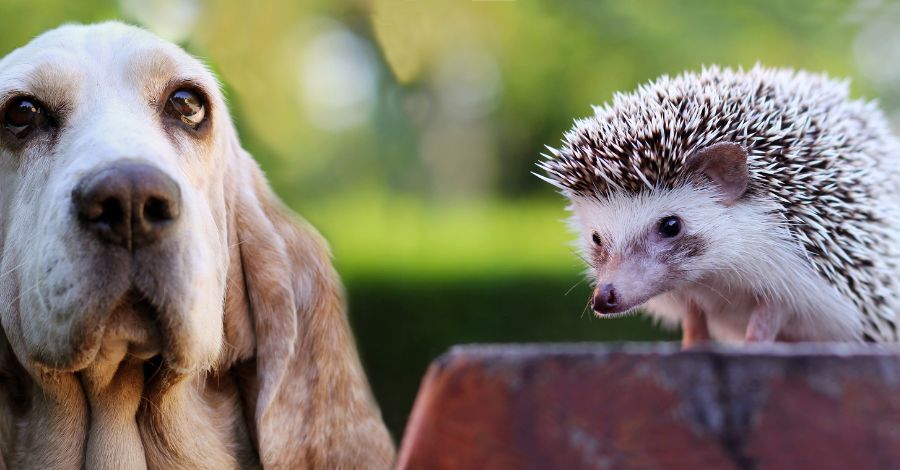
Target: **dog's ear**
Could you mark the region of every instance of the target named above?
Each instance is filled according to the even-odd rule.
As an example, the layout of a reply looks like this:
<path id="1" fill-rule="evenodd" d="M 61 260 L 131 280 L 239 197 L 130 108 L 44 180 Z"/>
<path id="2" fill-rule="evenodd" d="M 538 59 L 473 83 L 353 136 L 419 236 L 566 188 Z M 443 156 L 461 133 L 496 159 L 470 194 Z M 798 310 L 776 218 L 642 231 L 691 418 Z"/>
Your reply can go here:
<path id="1" fill-rule="evenodd" d="M 226 174 L 226 195 L 229 191 L 231 263 L 226 304 L 226 337 L 237 365 L 232 369 L 241 390 L 245 418 L 264 468 L 388 468 L 393 462 L 394 448 L 372 396 L 358 356 L 345 313 L 342 287 L 332 266 L 329 250 L 325 242 L 313 228 L 290 213 L 274 195 L 260 170 L 251 156 L 236 145 Z M 241 356 L 246 356 L 249 348 L 253 355 L 241 361 Z"/>

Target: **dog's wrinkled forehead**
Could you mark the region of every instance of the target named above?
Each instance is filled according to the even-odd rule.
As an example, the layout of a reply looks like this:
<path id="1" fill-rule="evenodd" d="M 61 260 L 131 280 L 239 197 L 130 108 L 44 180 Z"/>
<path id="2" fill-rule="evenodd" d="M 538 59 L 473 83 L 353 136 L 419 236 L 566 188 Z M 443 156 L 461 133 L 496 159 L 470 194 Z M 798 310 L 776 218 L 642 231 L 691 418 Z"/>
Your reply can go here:
<path id="1" fill-rule="evenodd" d="M 35 96 L 52 108 L 67 110 L 78 96 L 135 93 L 151 101 L 158 98 L 172 82 L 190 81 L 212 95 L 218 87 L 215 79 L 201 63 L 179 48 L 139 28 L 114 22 L 89 26 L 73 25 L 61 27 L 43 34 L 0 60 L 0 99 L 15 94 L 27 94 Z"/>

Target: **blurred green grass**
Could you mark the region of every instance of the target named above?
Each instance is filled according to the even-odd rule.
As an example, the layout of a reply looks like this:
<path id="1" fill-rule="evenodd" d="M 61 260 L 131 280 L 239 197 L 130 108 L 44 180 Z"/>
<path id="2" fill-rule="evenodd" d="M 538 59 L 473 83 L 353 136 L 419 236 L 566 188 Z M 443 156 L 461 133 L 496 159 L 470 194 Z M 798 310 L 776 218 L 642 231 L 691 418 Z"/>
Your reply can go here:
<path id="1" fill-rule="evenodd" d="M 330 241 L 339 271 L 348 279 L 389 277 L 393 278 L 438 281 L 446 279 L 468 279 L 472 281 L 538 273 L 551 276 L 568 277 L 574 282 L 581 277 L 582 264 L 576 255 L 563 219 L 567 216 L 562 199 L 556 201 L 540 199 L 510 202 L 499 200 L 482 201 L 428 202 L 405 196 L 395 196 L 371 192 L 363 194 L 345 195 L 308 205 L 299 200 L 290 202 Z"/>

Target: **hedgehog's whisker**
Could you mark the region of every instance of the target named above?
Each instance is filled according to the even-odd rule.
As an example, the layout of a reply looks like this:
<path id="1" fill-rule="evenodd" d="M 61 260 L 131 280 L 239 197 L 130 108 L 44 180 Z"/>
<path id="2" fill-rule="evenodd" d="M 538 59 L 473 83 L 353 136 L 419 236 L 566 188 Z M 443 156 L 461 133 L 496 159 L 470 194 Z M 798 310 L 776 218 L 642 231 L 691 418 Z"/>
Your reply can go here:
<path id="1" fill-rule="evenodd" d="M 589 261 L 588 261 L 580 251 L 572 249 L 570 249 L 573 255 L 574 255 L 583 261 L 585 264 L 590 265 Z"/>
<path id="2" fill-rule="evenodd" d="M 565 293 L 564 296 L 568 296 L 569 293 L 581 284 L 587 281 L 583 278 L 570 287 Z"/>
<path id="3" fill-rule="evenodd" d="M 687 278 L 687 281 L 692 283 L 698 286 L 703 287 L 709 289 L 716 294 L 729 305 L 732 301 L 724 295 L 716 288 L 708 284 L 701 281 L 692 280 Z"/>
<path id="4" fill-rule="evenodd" d="M 592 299 L 589 297 L 583 308 L 581 313 L 580 318 L 583 318 L 585 314 L 588 310 L 591 304 Z M 594 315 L 590 316 L 593 317 L 593 316 Z"/>

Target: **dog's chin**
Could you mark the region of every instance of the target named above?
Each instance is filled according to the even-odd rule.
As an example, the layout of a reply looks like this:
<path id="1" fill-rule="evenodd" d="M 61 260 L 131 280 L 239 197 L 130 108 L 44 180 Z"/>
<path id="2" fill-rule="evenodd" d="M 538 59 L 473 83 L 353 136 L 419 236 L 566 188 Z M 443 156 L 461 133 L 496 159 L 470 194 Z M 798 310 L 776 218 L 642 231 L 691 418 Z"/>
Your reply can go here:
<path id="1" fill-rule="evenodd" d="M 158 308 L 154 305 L 139 291 L 131 289 L 123 297 L 111 313 L 104 327 L 104 333 L 100 350 L 125 347 L 129 356 L 137 359 L 146 360 L 161 353 L 163 344 L 162 337 L 157 324 L 159 316 Z"/>
<path id="2" fill-rule="evenodd" d="M 73 339 L 70 353 L 52 359 L 37 357 L 34 362 L 40 369 L 49 372 L 76 372 L 86 369 L 99 362 L 114 360 L 119 361 L 125 356 L 133 360 L 147 360 L 162 353 L 164 345 L 163 336 L 158 325 L 159 309 L 144 295 L 134 286 L 107 303 L 110 305 L 94 324 L 82 324 L 78 331 L 72 331 L 70 335 Z"/>

